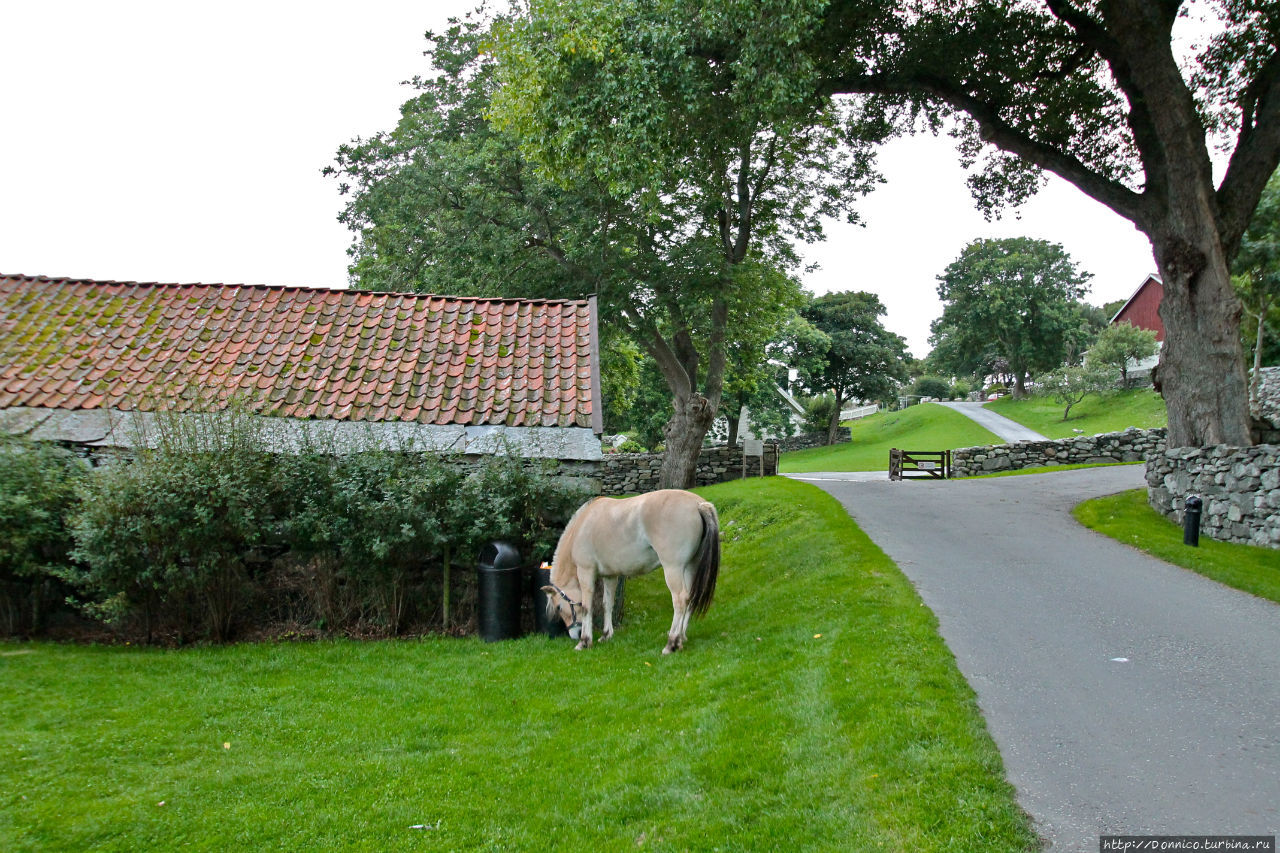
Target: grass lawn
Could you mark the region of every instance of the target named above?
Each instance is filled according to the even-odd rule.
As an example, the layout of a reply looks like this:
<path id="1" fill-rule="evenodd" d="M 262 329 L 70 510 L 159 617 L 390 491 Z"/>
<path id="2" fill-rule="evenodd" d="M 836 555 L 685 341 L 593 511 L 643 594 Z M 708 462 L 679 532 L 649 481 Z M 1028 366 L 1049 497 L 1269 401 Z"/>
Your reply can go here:
<path id="1" fill-rule="evenodd" d="M 1083 502 L 1072 513 L 1085 526 L 1147 552 L 1160 559 L 1192 570 L 1221 583 L 1280 604 L 1280 550 L 1216 541 L 1201 535 L 1198 548 L 1184 545 L 1182 528 L 1162 516 L 1148 505 L 1145 488 Z"/>
<path id="2" fill-rule="evenodd" d="M 1167 414 L 1163 398 L 1150 389 L 1134 389 L 1106 397 L 1091 395 L 1072 408 L 1070 419 L 1062 420 L 1063 406 L 1046 397 L 1032 397 L 1021 400 L 1005 397 L 986 404 L 987 408 L 1013 420 L 1050 438 L 1067 438 L 1076 435 L 1077 428 L 1085 435 L 1122 431 L 1131 426 L 1142 428 L 1162 427 L 1167 425 Z"/>
<path id="3" fill-rule="evenodd" d="M 724 560 L 715 605 L 692 624 L 686 652 L 660 656 L 672 612 L 660 571 L 628 586 L 628 617 L 613 640 L 585 653 L 539 636 L 495 644 L 439 638 L 394 642 L 247 645 L 176 650 L 0 643 L 0 718 L 7 757 L 0 765 L 0 848 L 7 850 L 333 849 L 354 850 L 547 850 L 551 849 L 1008 851 L 1037 849 L 974 700 L 915 590 L 833 499 L 805 484 L 770 477 L 701 490 L 718 505 L 724 531 Z"/>
<path id="4" fill-rule="evenodd" d="M 879 471 L 888 469 L 889 450 L 894 447 L 915 451 L 952 449 L 963 447 L 1002 443 L 999 438 L 964 415 L 937 404 L 925 403 L 895 412 L 882 412 L 851 423 L 852 442 L 786 453 L 781 456 L 780 471 L 788 473 L 797 473 L 821 471 Z"/>

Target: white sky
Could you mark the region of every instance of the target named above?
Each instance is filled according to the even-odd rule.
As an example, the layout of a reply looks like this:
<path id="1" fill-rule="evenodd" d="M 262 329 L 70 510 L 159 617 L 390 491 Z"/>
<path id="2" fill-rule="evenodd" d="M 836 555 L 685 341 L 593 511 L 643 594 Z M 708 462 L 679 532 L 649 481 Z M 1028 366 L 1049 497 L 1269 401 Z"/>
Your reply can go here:
<path id="1" fill-rule="evenodd" d="M 344 287 L 350 233 L 335 220 L 343 204 L 335 181 L 320 174 L 343 142 L 395 126 L 399 106 L 411 93 L 398 83 L 427 70 L 422 35 L 476 5 L 472 0 L 380 0 L 305 2 L 225 0 L 217 5 L 162 2 L 0 2 L 0 31 L 5 37 L 4 71 L 0 71 L 0 273 L 143 281 L 248 283 Z M 861 204 L 865 229 L 833 223 L 828 241 L 805 251 L 824 268 L 805 279 L 813 292 L 854 289 L 878 292 L 888 308 L 886 327 L 905 336 L 914 355 L 926 354 L 929 323 L 940 313 L 935 279 L 969 241 L 980 237 L 1029 236 L 1059 242 L 1094 279 L 1088 300 L 1096 304 L 1128 296 L 1154 267 L 1148 242 L 1129 223 L 1057 179 L 1015 218 L 987 224 L 973 207 L 949 139 L 916 138 L 894 143 L 881 154 L 887 183 Z"/>

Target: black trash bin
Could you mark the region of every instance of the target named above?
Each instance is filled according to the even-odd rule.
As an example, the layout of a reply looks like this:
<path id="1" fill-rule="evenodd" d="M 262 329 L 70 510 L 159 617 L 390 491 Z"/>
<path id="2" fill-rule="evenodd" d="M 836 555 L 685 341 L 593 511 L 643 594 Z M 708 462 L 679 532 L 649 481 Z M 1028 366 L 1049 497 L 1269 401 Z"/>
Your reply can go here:
<path id="1" fill-rule="evenodd" d="M 519 637 L 522 594 L 522 575 L 520 555 L 516 548 L 506 542 L 492 542 L 481 548 L 478 564 L 478 618 L 481 637 L 487 642 Z"/>

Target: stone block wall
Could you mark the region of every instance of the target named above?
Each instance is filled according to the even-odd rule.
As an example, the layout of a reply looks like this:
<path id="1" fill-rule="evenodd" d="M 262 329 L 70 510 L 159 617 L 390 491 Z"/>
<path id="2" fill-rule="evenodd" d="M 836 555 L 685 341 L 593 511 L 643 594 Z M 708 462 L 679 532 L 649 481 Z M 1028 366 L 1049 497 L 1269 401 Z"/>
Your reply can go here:
<path id="1" fill-rule="evenodd" d="M 1243 448 L 1220 446 L 1204 448 L 1173 448 L 1153 454 L 1147 465 L 1148 498 L 1152 508 L 1181 525 L 1186 496 L 1197 494 L 1202 500 L 1201 534 L 1215 539 L 1280 549 L 1280 445 L 1270 444 Z"/>
<path id="2" fill-rule="evenodd" d="M 1255 417 L 1253 425 L 1256 433 L 1256 440 L 1261 444 L 1280 444 L 1280 367 L 1268 367 L 1260 370 L 1259 399 L 1260 417 Z"/>
<path id="3" fill-rule="evenodd" d="M 779 440 L 779 444 L 782 452 L 789 452 L 823 446 L 827 446 L 827 432 L 818 432 L 816 433 L 806 433 Z M 851 429 L 847 427 L 838 427 L 835 444 L 851 442 Z"/>
<path id="4" fill-rule="evenodd" d="M 1130 428 L 1122 432 L 1055 440 L 1018 442 L 1011 444 L 962 448 L 952 451 L 953 478 L 961 478 L 996 472 L 1054 465 L 1134 462 L 1143 460 L 1150 454 L 1164 448 L 1166 431 L 1162 428 L 1146 430 Z"/>
<path id="5" fill-rule="evenodd" d="M 637 454 L 606 454 L 599 466 L 600 494 L 613 496 L 645 493 L 657 490 L 663 454 L 659 453 Z M 696 475 L 696 486 L 706 486 L 741 478 L 743 471 L 743 453 L 741 447 L 718 446 L 703 449 L 700 455 Z M 776 443 L 766 442 L 764 446 L 764 476 L 772 476 L 778 473 L 779 448 Z M 759 476 L 759 457 L 748 460 L 747 476 Z"/>

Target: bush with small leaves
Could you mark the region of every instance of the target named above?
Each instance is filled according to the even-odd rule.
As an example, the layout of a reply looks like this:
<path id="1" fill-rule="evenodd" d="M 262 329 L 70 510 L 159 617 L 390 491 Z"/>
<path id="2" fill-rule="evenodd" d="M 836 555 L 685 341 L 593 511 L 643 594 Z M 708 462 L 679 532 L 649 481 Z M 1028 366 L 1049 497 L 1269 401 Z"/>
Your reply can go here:
<path id="1" fill-rule="evenodd" d="M 46 613 L 66 596 L 57 577 L 65 571 L 72 542 L 67 521 L 78 505 L 77 487 L 87 472 L 87 467 L 69 452 L 42 442 L 0 434 L 0 633 L 9 634 L 39 630 Z"/>

